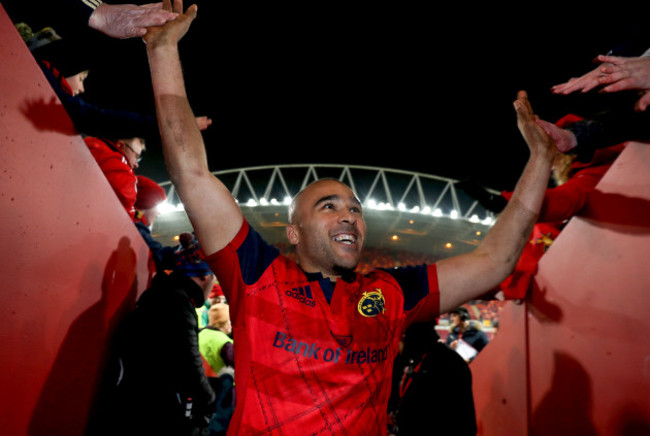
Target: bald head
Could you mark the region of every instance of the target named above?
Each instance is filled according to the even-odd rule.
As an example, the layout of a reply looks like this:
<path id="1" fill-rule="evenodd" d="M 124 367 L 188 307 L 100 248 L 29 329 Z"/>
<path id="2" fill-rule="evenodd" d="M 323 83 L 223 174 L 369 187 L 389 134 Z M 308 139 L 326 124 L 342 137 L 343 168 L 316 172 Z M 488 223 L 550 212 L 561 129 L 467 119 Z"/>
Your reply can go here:
<path id="1" fill-rule="evenodd" d="M 295 224 L 299 216 L 298 209 L 299 211 L 299 205 L 304 197 L 305 197 L 312 191 L 319 187 L 326 185 L 335 186 L 333 185 L 338 185 L 349 190 L 350 194 L 360 206 L 360 203 L 350 188 L 345 184 L 334 178 L 324 178 L 313 182 L 305 187 L 297 194 L 296 194 L 292 200 L 288 210 L 288 219 L 290 224 Z"/>
<path id="2" fill-rule="evenodd" d="M 365 236 L 365 224 L 362 213 L 361 203 L 349 187 L 336 179 L 322 179 L 309 185 L 295 197 L 289 209 L 289 224 L 287 228 L 287 236 L 291 244 L 295 246 L 299 262 L 307 272 L 320 272 L 329 277 L 335 277 L 343 271 L 353 270 L 358 263 Z"/>

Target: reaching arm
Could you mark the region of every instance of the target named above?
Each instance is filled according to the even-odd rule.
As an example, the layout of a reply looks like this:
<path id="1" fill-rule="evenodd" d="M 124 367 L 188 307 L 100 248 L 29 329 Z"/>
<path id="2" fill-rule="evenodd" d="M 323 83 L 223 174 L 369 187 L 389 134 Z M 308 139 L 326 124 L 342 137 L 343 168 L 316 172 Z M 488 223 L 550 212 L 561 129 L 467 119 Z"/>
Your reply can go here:
<path id="1" fill-rule="evenodd" d="M 599 84 L 606 85 L 602 90 L 604 92 L 615 92 L 633 89 L 644 91 L 635 106 L 636 110 L 645 111 L 650 103 L 650 75 L 650 57 L 645 56 L 628 58 L 611 56 L 599 56 L 599 60 L 607 64 L 601 69 L 606 75 L 599 78 Z"/>
<path id="2" fill-rule="evenodd" d="M 458 306 L 491 290 L 507 277 L 515 267 L 522 251 L 530 236 L 537 219 L 547 186 L 554 156 L 557 151 L 554 142 L 535 121 L 535 116 L 525 93 L 520 91 L 514 104 L 517 115 L 519 129 L 530 150 L 529 159 L 507 206 L 499 216 L 496 223 L 478 247 L 473 252 L 438 261 L 438 274 L 442 314 Z"/>
<path id="3" fill-rule="evenodd" d="M 147 27 L 161 25 L 175 17 L 173 13 L 168 10 L 163 10 L 160 3 L 155 3 L 143 5 L 121 4 L 114 5 L 103 3 L 99 0 L 96 0 L 97 6 L 90 15 L 88 23 L 89 27 L 99 31 L 113 38 L 127 38 L 144 36 Z M 83 2 L 89 5 L 94 2 Z"/>
<path id="4" fill-rule="evenodd" d="M 178 42 L 188 30 L 197 13 L 196 5 L 190 6 L 184 14 L 182 0 L 174 0 L 173 11 L 179 14 L 175 20 L 167 23 L 163 26 L 149 28 L 144 38 L 146 44 L 152 78 L 155 103 L 166 166 L 172 182 L 175 186 L 203 250 L 208 255 L 219 250 L 232 240 L 241 226 L 243 215 L 228 189 L 215 177 L 209 171 L 203 139 L 196 120 L 187 98 L 178 49 Z M 165 0 L 163 6 L 164 10 L 171 10 L 170 0 Z"/>
<path id="5" fill-rule="evenodd" d="M 552 87 L 552 92 L 563 95 L 567 95 L 577 91 L 584 93 L 588 92 L 599 86 L 599 79 L 605 74 L 601 71 L 602 65 L 598 65 L 597 67 L 581 76 L 571 78 L 566 82 L 556 85 Z"/>
<path id="6" fill-rule="evenodd" d="M 596 68 L 580 77 L 571 79 L 564 83 L 552 87 L 553 93 L 565 95 L 578 91 L 585 93 L 601 86 L 601 92 L 610 93 L 624 90 L 637 89 L 642 91 L 641 96 L 635 105 L 635 110 L 644 111 L 650 104 L 650 92 L 650 59 L 647 55 L 632 57 L 611 56 L 599 55 L 596 60 L 600 63 Z"/>

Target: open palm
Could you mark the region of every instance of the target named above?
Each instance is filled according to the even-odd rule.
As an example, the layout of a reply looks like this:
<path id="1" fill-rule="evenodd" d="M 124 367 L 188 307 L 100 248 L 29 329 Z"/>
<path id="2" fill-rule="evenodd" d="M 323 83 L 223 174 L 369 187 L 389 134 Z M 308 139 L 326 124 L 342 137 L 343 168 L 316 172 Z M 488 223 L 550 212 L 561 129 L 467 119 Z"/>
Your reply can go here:
<path id="1" fill-rule="evenodd" d="M 187 32 L 192 22 L 197 14 L 197 5 L 193 4 L 183 13 L 183 0 L 163 0 L 163 9 L 174 12 L 178 14 L 177 18 L 168 22 L 161 26 L 155 26 L 147 28 L 147 32 L 143 37 L 144 42 L 151 47 L 170 44 L 177 44 L 180 40 Z"/>

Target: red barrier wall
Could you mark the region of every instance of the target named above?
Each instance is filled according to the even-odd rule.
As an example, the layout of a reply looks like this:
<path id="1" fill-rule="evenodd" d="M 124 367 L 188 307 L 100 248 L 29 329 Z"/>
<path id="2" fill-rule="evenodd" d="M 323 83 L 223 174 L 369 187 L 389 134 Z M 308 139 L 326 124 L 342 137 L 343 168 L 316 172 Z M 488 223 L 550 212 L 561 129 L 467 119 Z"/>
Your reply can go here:
<path id="1" fill-rule="evenodd" d="M 6 435 L 71 435 L 82 434 L 95 391 L 112 326 L 125 308 L 132 304 L 147 282 L 147 248 L 80 137 L 74 133 L 71 122 L 5 12 L 0 6 L 0 118 L 0 248 L 0 262 L 4 287 L 0 300 L 0 387 L 0 431 Z"/>
<path id="2" fill-rule="evenodd" d="M 582 216 L 573 218 L 540 261 L 531 297 L 522 307 L 512 304 L 502 311 L 504 320 L 499 334 L 472 364 L 478 420 L 482 435 L 650 435 L 650 264 L 650 144 L 630 143 L 599 184 Z"/>

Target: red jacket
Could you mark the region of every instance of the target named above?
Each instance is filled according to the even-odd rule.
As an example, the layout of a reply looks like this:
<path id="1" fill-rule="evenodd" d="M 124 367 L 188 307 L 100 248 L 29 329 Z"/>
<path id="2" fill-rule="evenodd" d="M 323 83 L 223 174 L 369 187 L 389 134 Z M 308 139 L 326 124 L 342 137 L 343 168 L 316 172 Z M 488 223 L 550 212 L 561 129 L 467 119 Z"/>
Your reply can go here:
<path id="1" fill-rule="evenodd" d="M 97 162 L 120 201 L 131 218 L 135 217 L 135 205 L 137 194 L 137 178 L 126 158 L 116 147 L 113 141 L 91 137 L 83 138 L 91 153 Z"/>
<path id="2" fill-rule="evenodd" d="M 597 150 L 589 163 L 574 162 L 571 167 L 569 180 L 564 184 L 546 190 L 538 221 L 548 223 L 563 222 L 580 212 L 585 205 L 589 193 L 597 184 L 607 171 L 611 165 L 628 143 L 625 143 Z M 503 192 L 502 196 L 509 200 L 512 196 L 512 192 Z"/>
<path id="3" fill-rule="evenodd" d="M 591 162 L 587 163 L 574 162 L 571 168 L 569 181 L 556 187 L 547 189 L 538 219 L 529 242 L 526 246 L 513 273 L 501 283 L 500 287 L 504 294 L 506 299 L 521 299 L 525 297 L 533 277 L 536 273 L 538 260 L 545 252 L 560 232 L 563 222 L 580 212 L 586 205 L 589 194 L 595 187 L 628 143 L 618 145 L 597 150 Z M 501 193 L 506 199 L 510 200 L 512 192 Z"/>

